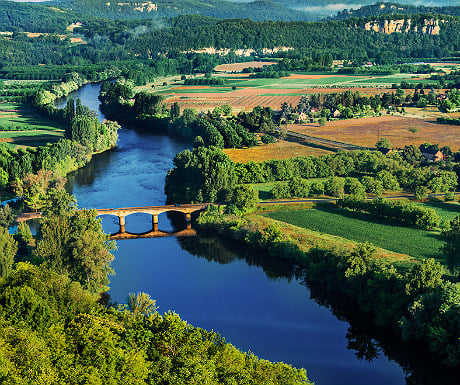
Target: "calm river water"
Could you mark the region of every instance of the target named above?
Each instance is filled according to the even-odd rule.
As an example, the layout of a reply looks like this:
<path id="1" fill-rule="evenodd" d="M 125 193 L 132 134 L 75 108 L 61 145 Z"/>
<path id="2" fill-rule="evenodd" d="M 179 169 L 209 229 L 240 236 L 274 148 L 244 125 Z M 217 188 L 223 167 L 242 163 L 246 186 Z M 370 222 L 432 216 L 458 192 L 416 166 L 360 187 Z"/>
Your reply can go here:
<path id="1" fill-rule="evenodd" d="M 143 291 L 156 298 L 160 313 L 171 309 L 193 325 L 217 331 L 242 351 L 250 350 L 260 357 L 275 361 L 283 361 L 298 367 L 306 367 L 309 379 L 321 385 L 347 385 L 454 384 L 455 380 L 441 378 L 443 370 L 424 363 L 424 358 L 417 356 L 419 349 L 389 342 L 377 342 L 375 338 L 381 340 L 363 325 L 348 323 L 337 308 L 326 305 L 321 289 L 311 289 L 296 275 L 294 266 L 249 251 L 240 246 L 217 239 L 202 236 L 191 238 L 162 238 L 119 241 L 113 264 L 116 274 L 111 279 L 110 295 L 115 302 L 124 303 L 128 293 Z M 96 157 L 89 165 L 69 176 L 68 191 L 77 197 L 79 207 L 96 208 L 122 207 L 165 204 L 164 179 L 167 170 L 171 168 L 174 155 L 189 145 L 183 141 L 125 128 L 119 131 L 119 147 Z M 98 110 L 99 85 L 87 85 L 73 95 L 92 109 Z M 132 232 L 142 232 L 151 229 L 151 218 L 146 215 L 127 216 L 126 230 Z M 118 231 L 117 217 L 105 217 L 102 223 L 107 233 Z M 165 215 L 160 215 L 159 226 L 161 230 L 172 230 L 174 226 Z"/>

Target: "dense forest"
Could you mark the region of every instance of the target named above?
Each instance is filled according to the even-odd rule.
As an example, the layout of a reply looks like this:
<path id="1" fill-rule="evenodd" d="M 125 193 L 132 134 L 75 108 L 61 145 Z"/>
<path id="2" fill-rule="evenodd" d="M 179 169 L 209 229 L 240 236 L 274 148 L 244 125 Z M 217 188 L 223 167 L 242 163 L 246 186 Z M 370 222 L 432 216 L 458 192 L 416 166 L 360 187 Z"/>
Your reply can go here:
<path id="1" fill-rule="evenodd" d="M 371 5 L 366 5 L 357 9 L 345 9 L 341 11 L 335 16 L 329 18 L 328 20 L 343 20 L 351 18 L 371 17 L 375 18 L 376 16 L 389 15 L 402 15 L 425 14 L 429 13 L 436 14 L 442 14 L 456 16 L 460 16 L 460 5 L 450 5 L 448 1 L 444 6 L 434 6 L 403 4 L 388 2 L 378 2 Z"/>
<path id="2" fill-rule="evenodd" d="M 258 0 L 251 2 L 234 2 L 222 0 L 206 0 L 205 2 L 194 0 L 176 0 L 178 1 L 165 0 L 147 1 L 129 0 L 121 2 L 108 2 L 105 0 L 54 0 L 50 3 L 76 12 L 93 16 L 114 19 L 156 19 L 164 17 L 172 17 L 183 14 L 198 14 L 208 16 L 224 18 L 243 18 L 247 17 L 256 20 L 312 20 L 312 16 L 305 12 L 301 11 L 293 11 L 275 2 L 268 0 Z"/>
<path id="3" fill-rule="evenodd" d="M 273 48 L 283 46 L 293 47 L 294 51 L 274 55 L 285 59 L 285 64 L 293 60 L 304 61 L 303 68 L 308 68 L 307 63 L 316 62 L 320 65 L 331 59 L 343 59 L 358 63 L 367 60 L 373 60 L 380 64 L 415 61 L 425 58 L 439 59 L 455 57 L 460 50 L 460 23 L 455 19 L 443 24 L 439 35 L 430 35 L 418 33 L 396 34 L 387 35 L 365 30 L 356 26 L 357 22 L 364 23 L 365 19 L 322 23 L 270 21 L 259 22 L 246 19 L 221 19 L 190 15 L 164 20 L 160 24 L 150 20 L 114 21 L 101 19 L 86 20 L 84 26 L 74 29 L 83 37 L 85 44 L 73 44 L 68 35 L 57 36 L 55 20 L 48 26 L 46 22 L 40 24 L 40 28 L 54 32 L 36 37 L 17 32 L 12 35 L 0 37 L 0 76 L 4 78 L 27 79 L 62 79 L 66 72 L 75 71 L 86 74 L 86 78 L 95 77 L 94 73 L 110 67 L 133 69 L 137 63 L 142 63 L 142 72 L 151 71 L 155 74 L 207 72 L 218 64 L 240 60 L 233 51 L 221 57 L 190 52 L 194 49 L 209 47 L 234 50 L 246 48 L 254 49 L 253 57 L 261 58 L 268 55 L 262 52 L 263 48 Z M 291 70 L 287 64 L 279 70 Z M 325 61 L 318 60 L 318 57 L 329 58 Z M 417 15 L 422 21 L 424 16 Z"/>

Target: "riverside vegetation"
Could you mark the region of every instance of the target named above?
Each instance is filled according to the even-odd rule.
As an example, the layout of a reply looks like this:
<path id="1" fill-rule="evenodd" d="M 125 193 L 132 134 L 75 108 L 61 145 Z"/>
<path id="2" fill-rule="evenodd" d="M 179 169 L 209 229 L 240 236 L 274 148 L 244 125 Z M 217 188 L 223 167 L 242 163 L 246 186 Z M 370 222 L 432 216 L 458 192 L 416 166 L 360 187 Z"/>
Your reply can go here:
<path id="1" fill-rule="evenodd" d="M 430 191 L 452 194 L 458 184 L 459 164 L 445 161 L 434 166 L 423 161 L 418 147 L 408 145 L 401 154 L 385 156 L 367 151 L 244 164 L 232 162 L 220 149 L 256 146 L 256 132 L 264 134 L 267 144 L 273 140 L 267 135 L 280 134 L 279 120 L 271 109 L 260 107 L 232 118 L 227 106 L 203 116 L 176 104 L 167 109 L 160 94 L 133 93 L 133 86 L 143 86 L 163 75 L 210 73 L 216 65 L 240 60 L 235 51 L 244 47 L 255 49 L 245 60 L 276 59 L 273 71 L 258 71 L 255 77 L 276 77 L 286 71 L 330 71 L 333 60 L 346 60 L 342 73 L 370 73 L 427 72 L 427 67 L 403 67 L 405 62 L 433 59 L 454 59 L 459 50 L 457 17 L 438 15 L 446 21 L 438 36 L 416 33 L 386 35 L 363 30 L 366 18 L 324 23 L 223 20 L 196 15 L 175 17 L 159 23 L 143 20 L 107 20 L 98 9 L 87 10 L 97 16 L 84 16 L 65 9 L 66 1 L 60 2 L 63 9 L 1 1 L 0 5 L 10 17 L 0 17 L 0 30 L 12 32 L 0 38 L 0 77 L 12 80 L 56 80 L 38 85 L 9 85 L 0 80 L 0 92 L 3 100 L 33 103 L 40 113 L 64 126 L 65 138 L 53 144 L 17 150 L 3 144 L 0 149 L 0 184 L 22 195 L 28 208 L 45 213 L 35 237 L 26 225 L 20 225 L 13 237 L 2 227 L 0 231 L 0 381 L 6 383 L 49 383 L 218 384 L 309 384 L 305 372 L 282 363 L 271 363 L 239 351 L 216 334 L 189 325 L 173 313 L 157 314 L 154 300 L 142 293 L 129 295 L 126 306 L 114 307 L 104 302 L 113 248 L 92 211 L 75 211 L 75 200 L 63 191 L 63 175 L 87 163 L 91 155 L 116 145 L 118 124 L 111 122 L 99 123 L 88 109 L 70 100 L 65 109 L 55 109 L 53 102 L 89 81 L 121 79 L 103 84 L 101 98 L 106 113 L 121 121 L 194 139 L 194 149 L 178 153 L 166 178 L 166 191 L 169 203 L 200 201 L 228 203 L 225 215 L 213 208 L 199 217 L 200 228 L 215 230 L 280 257 L 291 258 L 306 269 L 308 279 L 341 292 L 364 311 L 372 314 L 376 325 L 397 330 L 404 339 L 422 341 L 451 367 L 460 366 L 459 325 L 459 218 L 442 222 L 429 210 L 420 209 L 410 204 L 364 203 L 360 200 L 368 193 L 377 195 L 403 187 L 423 198 Z M 344 199 L 342 206 L 375 213 L 375 205 L 384 209 L 392 221 L 402 213 L 414 213 L 408 224 L 423 227 L 441 227 L 444 242 L 445 266 L 433 261 L 397 256 L 367 244 L 355 244 L 306 230 L 302 231 L 250 213 L 257 207 L 258 193 L 251 184 L 273 182 L 271 197 L 279 198 L 328 195 Z M 405 83 L 394 93 L 368 99 L 350 91 L 325 98 L 326 107 L 337 108 L 345 118 L 403 102 Z M 429 81 L 433 87 L 459 88 L 456 73 L 447 76 L 436 74 Z M 433 102 L 434 94 L 424 95 L 423 84 L 413 92 L 420 105 Z M 14 219 L 9 207 L 0 210 L 0 224 L 7 227 Z M 443 109 L 456 110 L 459 94 L 452 90 L 449 102 L 439 103 Z M 222 47 L 224 56 L 197 52 L 206 47 Z M 323 107 L 322 98 L 318 93 L 303 101 Z M 294 117 L 290 106 L 283 106 L 282 117 L 286 123 Z M 413 25 L 422 26 L 428 14 L 412 16 Z M 367 59 L 386 67 L 369 69 L 360 66 Z M 211 84 L 224 82 L 208 76 L 201 81 Z M 65 27 L 80 21 L 74 33 Z M 329 118 L 330 108 L 324 108 L 323 119 Z M 289 50 L 275 52 L 275 48 L 284 46 Z"/>
<path id="2" fill-rule="evenodd" d="M 397 189 L 400 185 L 414 189 L 421 186 L 427 189 L 445 191 L 454 190 L 458 183 L 457 173 L 444 164 L 424 166 L 424 162 L 412 156 L 413 148 L 407 148 L 403 156 L 386 157 L 377 152 L 356 151 L 313 158 L 298 158 L 257 163 L 235 164 L 217 148 L 198 147 L 192 151 L 186 150 L 176 156 L 173 169 L 167 174 L 165 190 L 170 202 L 199 201 L 228 201 L 225 215 L 216 207 L 211 208 L 198 219 L 199 228 L 211 230 L 269 252 L 273 255 L 294 260 L 299 265 L 306 268 L 309 281 L 326 284 L 329 289 L 343 292 L 364 311 L 373 314 L 375 325 L 397 330 L 404 339 L 423 341 L 450 366 L 457 367 L 460 363 L 459 329 L 457 324 L 460 287 L 455 278 L 459 270 L 458 218 L 444 222 L 445 267 L 433 259 L 415 260 L 405 256 L 404 263 L 368 244 L 354 244 L 332 239 L 319 233 L 297 231 L 290 237 L 289 225 L 263 220 L 253 214 L 244 216 L 254 210 L 258 201 L 256 191 L 248 184 L 243 191 L 239 184 L 272 180 L 287 180 L 283 197 L 300 196 L 306 190 L 316 189 L 315 194 L 323 195 L 326 185 L 330 195 L 347 198 L 339 202 L 339 206 L 368 212 L 390 221 L 403 221 L 404 225 L 430 229 L 441 225 L 441 220 L 435 210 L 407 202 L 362 201 L 366 193 L 367 178 L 374 178 L 387 189 Z M 302 178 L 328 177 L 327 182 L 302 182 Z M 322 187 L 313 187 L 315 183 Z"/>

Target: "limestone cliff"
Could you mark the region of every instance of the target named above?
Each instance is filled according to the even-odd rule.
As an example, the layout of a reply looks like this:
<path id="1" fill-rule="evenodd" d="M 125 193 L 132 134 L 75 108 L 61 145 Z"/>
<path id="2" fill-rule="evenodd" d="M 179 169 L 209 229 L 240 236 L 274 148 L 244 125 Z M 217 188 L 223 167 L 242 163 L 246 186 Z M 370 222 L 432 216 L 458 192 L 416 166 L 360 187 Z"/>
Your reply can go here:
<path id="1" fill-rule="evenodd" d="M 438 35 L 441 29 L 440 25 L 442 25 L 446 20 L 432 19 L 424 19 L 422 23 L 413 23 L 411 19 L 407 19 L 389 20 L 370 21 L 364 24 L 364 28 L 369 31 L 373 31 L 381 33 L 389 34 L 396 33 L 407 33 L 411 31 L 416 32 L 420 32 L 425 34 L 434 35 Z"/>

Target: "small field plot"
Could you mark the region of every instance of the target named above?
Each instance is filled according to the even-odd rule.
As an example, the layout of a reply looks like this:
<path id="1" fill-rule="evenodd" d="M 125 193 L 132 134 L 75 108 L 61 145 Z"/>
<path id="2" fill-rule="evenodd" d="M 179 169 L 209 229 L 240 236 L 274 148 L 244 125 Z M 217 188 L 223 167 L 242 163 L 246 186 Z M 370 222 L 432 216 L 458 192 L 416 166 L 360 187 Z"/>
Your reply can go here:
<path id="1" fill-rule="evenodd" d="M 300 156 L 317 156 L 327 154 L 331 154 L 332 152 L 292 142 L 282 141 L 281 140 L 276 143 L 267 145 L 262 145 L 250 148 L 238 149 L 225 149 L 224 152 L 235 162 L 241 162 L 246 163 L 251 161 L 256 162 L 274 159 L 283 159 Z"/>
<path id="2" fill-rule="evenodd" d="M 45 118 L 39 115 L 32 106 L 21 103 L 0 103 L 0 141 L 17 145 L 36 146 L 59 140 L 64 135 L 64 127 L 60 124 Z"/>
<path id="3" fill-rule="evenodd" d="M 260 68 L 265 66 L 269 66 L 275 64 L 277 64 L 277 62 L 256 62 L 254 61 L 252 62 L 235 63 L 223 64 L 219 65 L 214 68 L 215 71 L 220 72 L 241 72 L 243 69 L 248 68 Z"/>
<path id="4" fill-rule="evenodd" d="M 268 217 L 304 228 L 349 239 L 358 242 L 368 242 L 385 249 L 399 253 L 407 254 L 417 259 L 435 258 L 443 262 L 443 256 L 439 250 L 443 244 L 439 233 L 394 225 L 374 218 L 367 214 L 357 213 L 328 206 L 323 208 L 299 210 L 276 211 L 262 214 Z"/>

